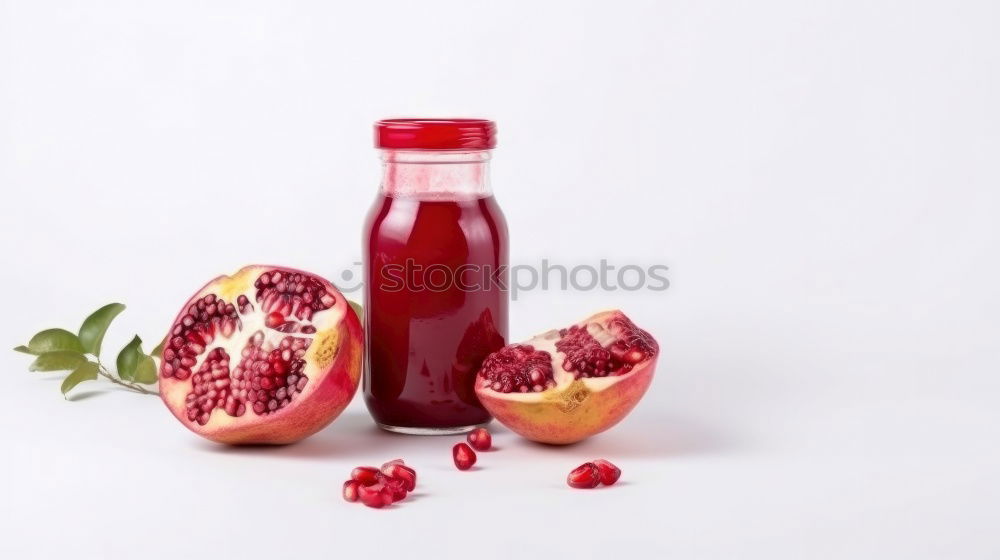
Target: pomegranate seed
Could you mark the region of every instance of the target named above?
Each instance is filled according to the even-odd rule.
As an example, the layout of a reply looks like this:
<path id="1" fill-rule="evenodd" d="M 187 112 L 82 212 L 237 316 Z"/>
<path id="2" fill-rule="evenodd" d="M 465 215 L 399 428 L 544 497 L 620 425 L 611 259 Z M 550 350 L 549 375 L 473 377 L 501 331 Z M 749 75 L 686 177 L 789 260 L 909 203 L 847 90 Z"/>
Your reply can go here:
<path id="1" fill-rule="evenodd" d="M 384 486 L 383 493 L 389 496 L 392 502 L 400 501 L 406 497 L 408 491 L 406 487 L 406 482 L 401 479 L 386 478 L 384 481 Z"/>
<path id="2" fill-rule="evenodd" d="M 265 325 L 270 328 L 275 328 L 281 325 L 285 322 L 284 316 L 278 312 L 272 312 L 267 315 L 265 321 Z"/>
<path id="3" fill-rule="evenodd" d="M 380 471 L 374 467 L 368 466 L 360 466 L 352 470 L 351 474 L 351 478 L 364 486 L 371 486 L 379 482 Z"/>
<path id="4" fill-rule="evenodd" d="M 359 497 L 358 493 L 359 485 L 357 481 L 353 480 L 349 480 L 344 482 L 343 487 L 343 496 L 346 501 L 350 502 L 354 502 L 358 501 Z"/>
<path id="5" fill-rule="evenodd" d="M 387 462 L 382 465 L 381 469 L 385 469 L 389 466 L 394 464 L 398 464 L 403 465 L 405 464 L 403 460 L 404 459 L 398 458 Z"/>
<path id="6" fill-rule="evenodd" d="M 525 387 L 523 392 L 527 392 L 529 388 L 533 391 L 536 384 L 540 387 L 551 379 L 552 373 L 551 356 L 548 352 L 535 350 L 534 346 L 523 344 L 515 344 L 503 348 L 485 359 L 478 375 L 481 379 L 488 383 L 494 391 L 509 393 L 516 390 L 521 391 L 520 387 Z"/>
<path id="7" fill-rule="evenodd" d="M 476 454 L 465 442 L 456 444 L 453 448 L 453 459 L 456 466 L 459 470 L 468 470 L 476 463 Z"/>
<path id="8" fill-rule="evenodd" d="M 621 471 L 615 464 L 603 459 L 597 459 L 592 462 L 598 467 L 601 483 L 605 485 L 613 485 L 620 477 Z"/>
<path id="9" fill-rule="evenodd" d="M 581 465 L 569 473 L 567 480 L 568 485 L 574 488 L 595 488 L 600 482 L 600 474 L 598 466 L 591 462 Z"/>
<path id="10" fill-rule="evenodd" d="M 358 492 L 360 501 L 369 507 L 376 508 L 381 508 L 392 503 L 392 495 L 384 493 L 385 487 L 379 484 L 368 486 L 358 486 Z"/>
<path id="11" fill-rule="evenodd" d="M 399 463 L 387 463 L 382 469 L 382 473 L 391 480 L 398 480 L 402 482 L 406 491 L 414 491 L 416 484 L 416 472 L 411 468 Z"/>
<path id="12" fill-rule="evenodd" d="M 468 434 L 467 439 L 470 445 L 475 449 L 481 451 L 486 451 L 490 449 L 492 441 L 490 432 L 484 428 L 477 428 Z"/>
<path id="13" fill-rule="evenodd" d="M 406 492 L 402 488 L 396 489 L 386 486 L 381 492 L 384 504 L 386 505 L 390 505 L 405 498 Z"/>

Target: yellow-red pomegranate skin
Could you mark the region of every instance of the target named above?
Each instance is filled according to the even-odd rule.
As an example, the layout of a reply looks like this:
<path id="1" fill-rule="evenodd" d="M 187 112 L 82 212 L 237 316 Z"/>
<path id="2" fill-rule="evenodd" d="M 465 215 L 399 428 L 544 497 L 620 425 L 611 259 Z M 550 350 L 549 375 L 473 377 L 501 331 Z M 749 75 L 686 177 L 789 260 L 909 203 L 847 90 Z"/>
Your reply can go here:
<path id="1" fill-rule="evenodd" d="M 577 379 L 566 384 L 525 396 L 516 393 L 514 398 L 476 385 L 477 396 L 488 411 L 502 424 L 516 433 L 530 440 L 543 443 L 563 445 L 575 443 L 607 430 L 620 422 L 639 402 L 651 384 L 656 367 L 657 354 L 636 365 L 630 372 L 621 375 L 611 384 L 596 391 L 588 385 L 595 379 Z M 605 321 L 613 314 L 622 312 L 615 310 L 600 313 L 580 323 Z"/>
<path id="2" fill-rule="evenodd" d="M 569 444 L 578 442 L 609 429 L 621 421 L 636 405 L 650 386 L 656 364 L 651 363 L 643 368 L 631 371 L 627 378 L 600 392 L 588 391 L 579 380 L 574 382 L 566 389 L 543 401 L 537 402 L 520 402 L 479 394 L 480 400 L 490 413 L 503 425 L 529 440 L 551 444 Z M 560 391 L 556 388 L 550 391 Z"/>
<path id="3" fill-rule="evenodd" d="M 350 402 L 358 388 L 360 380 L 363 349 L 360 323 L 356 320 L 342 323 L 335 361 L 327 375 L 321 379 L 318 387 L 307 401 L 298 403 L 295 407 L 285 408 L 267 417 L 267 421 L 249 424 L 231 429 L 211 429 L 199 434 L 215 442 L 234 445 L 255 444 L 288 444 L 297 442 L 316 433 L 334 421 Z"/>
<path id="4" fill-rule="evenodd" d="M 317 432 L 332 422 L 347 406 L 357 390 L 360 381 L 363 351 L 363 334 L 360 320 L 348 302 L 337 289 L 317 275 L 284 267 L 251 264 L 231 276 L 220 276 L 207 284 L 192 297 L 191 302 L 208 293 L 216 293 L 221 299 L 240 293 L 262 272 L 276 270 L 289 274 L 299 273 L 319 280 L 329 285 L 337 303 L 329 309 L 342 317 L 333 327 L 317 332 L 306 354 L 306 358 L 310 365 L 310 381 L 297 400 L 293 400 L 286 406 L 267 415 L 259 416 L 250 411 L 239 417 L 228 416 L 222 409 L 214 409 L 208 424 L 200 425 L 186 418 L 184 397 L 190 392 L 191 382 L 164 376 L 162 363 L 160 369 L 160 394 L 167 407 L 180 422 L 197 434 L 213 441 L 225 444 L 287 444 L 296 442 Z M 177 324 L 185 314 L 186 304 L 171 325 Z"/>

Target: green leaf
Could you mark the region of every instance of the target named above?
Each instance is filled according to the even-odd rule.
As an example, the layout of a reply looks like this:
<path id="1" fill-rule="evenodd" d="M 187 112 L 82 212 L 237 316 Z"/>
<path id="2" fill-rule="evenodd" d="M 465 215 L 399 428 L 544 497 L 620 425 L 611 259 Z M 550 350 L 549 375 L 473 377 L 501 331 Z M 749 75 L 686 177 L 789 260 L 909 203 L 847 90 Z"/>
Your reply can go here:
<path id="1" fill-rule="evenodd" d="M 162 352 L 167 339 L 163 339 L 150 353 L 151 356 L 160 357 L 162 356 Z"/>
<path id="2" fill-rule="evenodd" d="M 36 372 L 61 371 L 74 370 L 87 361 L 86 357 L 80 352 L 66 351 L 55 351 L 46 353 L 39 356 L 36 359 L 29 367 L 29 371 Z"/>
<path id="3" fill-rule="evenodd" d="M 141 340 L 139 336 L 135 336 L 118 354 L 116 362 L 118 375 L 121 379 L 129 381 L 133 379 L 140 356 L 143 356 L 141 349 Z"/>
<path id="4" fill-rule="evenodd" d="M 17 352 L 28 354 L 33 354 L 27 346 L 22 345 L 15 347 L 13 350 Z"/>
<path id="5" fill-rule="evenodd" d="M 143 354 L 139 359 L 133 378 L 133 381 L 144 384 L 152 384 L 156 383 L 158 376 L 156 365 L 152 357 Z"/>
<path id="6" fill-rule="evenodd" d="M 87 361 L 79 366 L 63 380 L 61 387 L 61 391 L 64 396 L 81 382 L 97 379 L 98 373 L 98 366 L 96 363 Z"/>
<path id="7" fill-rule="evenodd" d="M 363 306 L 355 301 L 348 300 L 348 302 L 353 310 L 354 310 L 359 320 L 360 321 L 364 322 Z"/>
<path id="8" fill-rule="evenodd" d="M 83 346 L 76 335 L 64 329 L 54 328 L 41 331 L 32 337 L 27 346 L 27 353 L 39 355 L 49 352 L 60 351 L 70 351 L 82 353 L 84 352 Z"/>
<path id="9" fill-rule="evenodd" d="M 79 339 L 82 344 L 85 351 L 94 355 L 99 355 L 104 336 L 113 319 L 125 309 L 125 305 L 118 303 L 113 303 L 102 307 L 86 318 L 81 327 L 79 333 Z"/>

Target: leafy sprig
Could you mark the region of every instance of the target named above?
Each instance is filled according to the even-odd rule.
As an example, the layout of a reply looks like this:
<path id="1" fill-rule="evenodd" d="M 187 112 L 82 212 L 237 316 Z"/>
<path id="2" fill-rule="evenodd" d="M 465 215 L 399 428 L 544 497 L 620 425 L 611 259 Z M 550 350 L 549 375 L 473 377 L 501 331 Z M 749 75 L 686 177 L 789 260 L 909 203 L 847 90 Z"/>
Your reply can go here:
<path id="1" fill-rule="evenodd" d="M 77 334 L 61 328 L 46 329 L 34 335 L 27 344 L 16 347 L 15 351 L 36 356 L 28 370 L 34 372 L 70 372 L 61 383 L 61 391 L 64 396 L 82 382 L 95 380 L 100 377 L 131 391 L 144 394 L 158 394 L 156 390 L 148 387 L 157 383 L 157 367 L 154 357 L 159 357 L 162 350 L 162 343 L 146 355 L 142 349 L 142 340 L 137 335 L 119 352 L 115 361 L 116 371 L 111 370 L 101 361 L 101 350 L 105 334 L 113 321 L 126 307 L 121 303 L 111 303 L 100 308 L 85 319 Z"/>

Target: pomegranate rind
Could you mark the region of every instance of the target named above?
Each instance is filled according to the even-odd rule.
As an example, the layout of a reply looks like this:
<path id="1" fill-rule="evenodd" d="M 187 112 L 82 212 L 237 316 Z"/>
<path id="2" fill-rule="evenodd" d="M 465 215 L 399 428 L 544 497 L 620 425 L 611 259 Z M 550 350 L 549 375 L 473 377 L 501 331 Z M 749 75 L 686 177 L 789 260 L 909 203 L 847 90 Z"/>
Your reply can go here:
<path id="1" fill-rule="evenodd" d="M 161 363 L 159 385 L 161 398 L 176 418 L 193 432 L 215 442 L 226 444 L 287 444 L 296 442 L 321 430 L 337 418 L 353 397 L 360 383 L 363 351 L 363 332 L 359 318 L 347 300 L 333 284 L 312 273 L 281 266 L 251 265 L 241 269 L 231 276 L 220 276 L 209 282 L 184 304 L 171 326 L 181 320 L 190 304 L 209 294 L 216 294 L 219 298 L 230 301 L 251 290 L 254 282 L 263 273 L 269 271 L 307 275 L 323 283 L 336 300 L 333 306 L 325 311 L 326 317 L 321 321 L 305 356 L 306 366 L 304 373 L 311 380 L 291 404 L 264 416 L 256 416 L 250 411 L 240 417 L 229 416 L 220 408 L 213 409 L 209 422 L 202 426 L 187 419 L 185 398 L 191 387 L 191 381 L 164 376 Z"/>
<path id="2" fill-rule="evenodd" d="M 501 424 L 529 440 L 558 445 L 572 444 L 612 428 L 626 417 L 638 403 L 651 385 L 659 353 L 658 349 L 655 354 L 634 365 L 630 371 L 619 375 L 597 378 L 582 378 L 569 381 L 565 372 L 556 372 L 557 386 L 540 392 L 516 393 L 498 392 L 477 383 L 476 392 L 481 403 Z M 591 323 L 607 325 L 614 317 L 624 314 L 617 310 L 609 310 L 597 314 L 577 324 L 582 326 Z M 553 351 L 553 363 L 557 364 L 563 357 Z M 551 335 L 547 333 L 531 340 L 535 340 Z"/>

